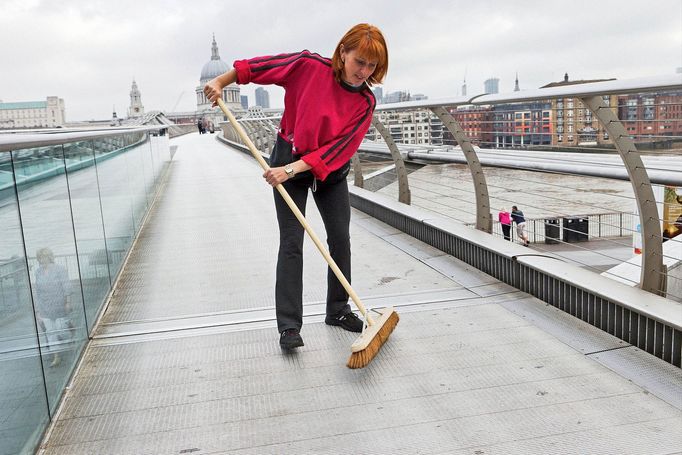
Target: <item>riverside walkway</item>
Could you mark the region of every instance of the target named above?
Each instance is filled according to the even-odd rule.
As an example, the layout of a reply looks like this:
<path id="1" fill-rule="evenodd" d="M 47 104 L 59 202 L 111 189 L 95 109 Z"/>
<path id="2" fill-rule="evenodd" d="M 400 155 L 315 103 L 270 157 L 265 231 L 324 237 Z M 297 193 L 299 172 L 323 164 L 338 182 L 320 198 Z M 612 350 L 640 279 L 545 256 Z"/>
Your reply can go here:
<path id="1" fill-rule="evenodd" d="M 45 454 L 253 454 L 289 453 L 400 454 L 512 454 L 584 453 L 673 454 L 682 451 L 682 380 L 679 369 L 497 280 L 358 211 L 352 212 L 353 286 L 370 308 L 394 305 L 401 316 L 400 324 L 375 360 L 364 370 L 348 370 L 345 365 L 355 335 L 323 323 L 327 267 L 309 240 L 305 251 L 303 348 L 292 354 L 281 353 L 274 318 L 274 270 L 278 237 L 271 190 L 260 177 L 261 172 L 253 159 L 216 141 L 214 136 L 192 134 L 171 141 L 178 148 L 162 189 L 135 244 L 112 297 L 40 450 Z M 324 231 L 312 199 L 308 202 L 308 218 L 322 238 Z"/>

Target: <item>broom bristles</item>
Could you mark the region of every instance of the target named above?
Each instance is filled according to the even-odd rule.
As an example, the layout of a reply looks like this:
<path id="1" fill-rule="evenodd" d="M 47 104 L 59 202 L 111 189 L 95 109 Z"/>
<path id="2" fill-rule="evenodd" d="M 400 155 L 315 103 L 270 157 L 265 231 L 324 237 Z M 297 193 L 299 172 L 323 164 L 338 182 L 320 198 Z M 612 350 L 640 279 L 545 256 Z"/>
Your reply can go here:
<path id="1" fill-rule="evenodd" d="M 363 349 L 360 349 L 352 353 L 346 365 L 352 369 L 362 368 L 368 365 L 378 353 L 381 348 L 395 328 L 399 321 L 399 316 L 394 310 L 390 309 L 390 314 L 384 318 L 382 317 L 376 325 L 381 324 L 376 333 Z"/>

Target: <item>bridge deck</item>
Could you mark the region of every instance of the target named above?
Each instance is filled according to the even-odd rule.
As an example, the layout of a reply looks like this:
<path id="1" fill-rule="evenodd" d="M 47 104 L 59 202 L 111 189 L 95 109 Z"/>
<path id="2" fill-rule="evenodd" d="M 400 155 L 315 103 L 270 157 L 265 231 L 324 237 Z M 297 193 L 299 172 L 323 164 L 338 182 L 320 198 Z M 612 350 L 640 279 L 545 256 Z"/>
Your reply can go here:
<path id="1" fill-rule="evenodd" d="M 253 160 L 218 143 L 213 136 L 193 134 L 173 140 L 178 147 L 167 181 L 131 254 L 109 306 L 75 376 L 58 417 L 44 443 L 44 454 L 114 453 L 118 454 L 395 453 L 499 454 L 520 453 L 678 453 L 682 445 L 682 381 L 679 370 L 486 275 L 357 211 L 352 211 L 353 286 L 370 307 L 396 306 L 402 321 L 377 358 L 363 371 L 344 367 L 354 335 L 323 324 L 326 266 L 310 241 L 306 242 L 304 347 L 292 355 L 279 350 L 273 305 L 274 267 L 278 237 L 271 193 Z M 324 231 L 311 198 L 308 215 L 318 234 Z"/>

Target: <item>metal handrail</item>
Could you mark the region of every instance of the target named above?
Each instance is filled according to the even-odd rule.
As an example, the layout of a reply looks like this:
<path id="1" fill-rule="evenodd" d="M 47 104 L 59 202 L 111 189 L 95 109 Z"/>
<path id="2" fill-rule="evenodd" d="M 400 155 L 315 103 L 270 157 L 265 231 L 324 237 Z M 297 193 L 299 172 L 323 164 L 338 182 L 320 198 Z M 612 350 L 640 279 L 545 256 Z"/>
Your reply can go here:
<path id="1" fill-rule="evenodd" d="M 597 155 L 602 161 L 574 163 L 558 160 L 550 160 L 552 151 L 526 151 L 530 156 L 514 156 L 505 154 L 506 149 L 497 149 L 474 147 L 484 167 L 491 167 L 526 170 L 534 170 L 544 172 L 555 172 L 583 176 L 591 176 L 626 181 L 631 181 L 624 164 L 614 155 L 606 156 L 602 154 Z M 406 160 L 415 160 L 439 163 L 445 163 L 468 164 L 460 148 L 451 146 L 430 146 L 428 150 L 420 151 L 423 146 L 412 144 L 396 144 Z M 651 183 L 661 185 L 682 186 L 682 173 L 674 170 L 652 170 L 647 167 Z M 364 141 L 358 150 L 370 153 L 392 156 L 386 144 Z"/>
<path id="2" fill-rule="evenodd" d="M 240 122 L 246 122 L 267 121 L 280 121 L 282 117 L 281 113 L 278 115 L 272 115 L 272 116 L 257 118 L 259 117 L 251 117 L 241 118 L 237 120 Z"/>
<path id="3" fill-rule="evenodd" d="M 163 130 L 168 129 L 171 125 L 154 125 L 152 126 L 125 128 L 113 128 L 105 130 L 56 133 L 50 131 L 50 133 L 12 134 L 0 134 L 0 152 L 3 152 L 20 149 L 58 145 L 73 142 L 118 136 L 131 133 Z"/>
<path id="4" fill-rule="evenodd" d="M 560 98 L 573 98 L 589 96 L 610 95 L 676 90 L 682 90 L 682 75 L 677 75 L 652 77 L 596 82 L 535 89 L 499 94 L 480 94 L 470 97 L 463 96 L 450 98 L 432 99 L 383 104 L 376 107 L 375 112 L 385 111 L 424 109 L 435 107 L 473 105 L 483 105 L 544 100 Z"/>
<path id="5" fill-rule="evenodd" d="M 670 75 L 631 79 L 604 81 L 580 84 L 566 85 L 507 93 L 486 95 L 476 98 L 472 104 L 479 105 L 529 101 L 562 98 L 579 98 L 604 95 L 617 95 L 674 90 L 682 90 L 682 75 Z"/>

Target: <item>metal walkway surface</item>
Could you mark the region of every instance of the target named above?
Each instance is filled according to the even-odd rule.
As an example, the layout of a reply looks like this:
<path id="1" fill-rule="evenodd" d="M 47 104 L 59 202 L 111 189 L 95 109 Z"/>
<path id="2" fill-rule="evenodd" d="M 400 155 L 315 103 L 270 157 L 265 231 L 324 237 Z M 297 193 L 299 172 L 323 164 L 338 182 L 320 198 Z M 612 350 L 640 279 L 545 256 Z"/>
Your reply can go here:
<path id="1" fill-rule="evenodd" d="M 395 305 L 402 320 L 376 359 L 364 370 L 348 370 L 345 365 L 355 335 L 323 324 L 327 266 L 309 240 L 305 246 L 303 348 L 286 355 L 279 348 L 274 313 L 274 272 L 278 237 L 271 190 L 260 177 L 261 171 L 252 159 L 219 143 L 213 136 L 193 134 L 172 140 L 178 149 L 163 188 L 134 247 L 111 300 L 41 448 L 44 454 L 239 454 L 313 453 L 348 454 L 526 454 L 585 453 L 670 454 L 682 451 L 682 381 L 679 370 L 478 271 L 354 209 L 352 214 L 353 286 L 370 308 Z M 324 229 L 311 197 L 307 216 L 322 238 Z"/>

